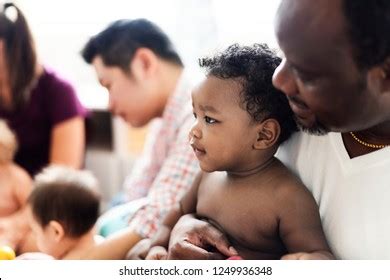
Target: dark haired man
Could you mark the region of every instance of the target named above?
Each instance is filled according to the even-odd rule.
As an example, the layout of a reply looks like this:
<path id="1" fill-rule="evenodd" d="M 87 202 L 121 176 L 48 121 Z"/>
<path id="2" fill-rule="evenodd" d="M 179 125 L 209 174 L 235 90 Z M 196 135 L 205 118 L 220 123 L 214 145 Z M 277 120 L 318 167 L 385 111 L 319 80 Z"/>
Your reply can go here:
<path id="1" fill-rule="evenodd" d="M 124 258 L 127 251 L 139 240 L 150 236 L 156 231 L 164 216 L 191 185 L 199 168 L 195 157 L 188 142 L 187 132 L 192 124 L 192 111 L 190 99 L 191 88 L 183 72 L 183 64 L 172 43 L 165 33 L 153 23 L 144 19 L 120 20 L 113 23 L 104 30 L 89 40 L 82 52 L 83 57 L 87 63 L 93 64 L 101 84 L 108 89 L 110 97 L 109 108 L 115 114 L 120 116 L 131 125 L 135 127 L 143 126 L 152 120 L 156 120 L 149 133 L 145 149 L 143 153 L 125 182 L 125 188 L 128 204 L 125 208 L 125 215 L 120 209 L 118 219 L 124 219 L 126 228 L 109 238 L 93 251 L 86 254 L 85 258 L 110 259 Z M 134 201 L 148 195 L 148 202 L 130 216 L 130 210 Z"/>
<path id="2" fill-rule="evenodd" d="M 285 93 L 301 127 L 310 133 L 321 134 L 332 131 L 325 136 L 310 135 L 305 133 L 299 134 L 279 152 L 279 158 L 297 172 L 313 194 L 319 206 L 325 233 L 332 251 L 338 259 L 390 259 L 390 222 L 388 215 L 390 208 L 390 39 L 388 32 L 390 28 L 390 0 L 321 0 L 317 1 L 305 0 L 283 0 L 277 14 L 276 25 L 276 35 L 285 58 L 274 74 L 274 85 Z M 218 230 L 203 222 L 188 216 L 181 219 L 182 227 L 171 240 L 171 258 L 214 258 L 220 256 L 202 249 L 210 245 L 226 255 L 234 254 L 227 241 Z M 291 257 L 299 259 L 299 255 Z"/>

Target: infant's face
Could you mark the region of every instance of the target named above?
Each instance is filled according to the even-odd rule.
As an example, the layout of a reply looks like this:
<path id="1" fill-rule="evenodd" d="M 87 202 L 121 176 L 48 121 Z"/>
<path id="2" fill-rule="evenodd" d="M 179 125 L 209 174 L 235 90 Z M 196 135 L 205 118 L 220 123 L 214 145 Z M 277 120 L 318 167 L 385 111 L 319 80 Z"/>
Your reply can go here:
<path id="1" fill-rule="evenodd" d="M 230 79 L 220 79 L 209 75 L 193 92 L 192 97 L 195 121 L 189 136 L 190 142 L 199 161 L 202 170 L 207 172 L 227 170 L 228 171 L 237 171 L 248 166 L 248 155 L 253 149 L 253 145 L 257 138 L 257 132 L 249 114 L 243 107 L 240 101 L 240 94 L 242 87 L 237 81 Z"/>

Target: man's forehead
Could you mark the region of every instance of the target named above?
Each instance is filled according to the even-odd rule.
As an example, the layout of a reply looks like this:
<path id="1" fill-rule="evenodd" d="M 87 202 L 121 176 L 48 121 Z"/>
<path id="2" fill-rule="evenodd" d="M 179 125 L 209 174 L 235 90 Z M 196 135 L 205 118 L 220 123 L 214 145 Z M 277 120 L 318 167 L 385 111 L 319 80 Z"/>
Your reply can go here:
<path id="1" fill-rule="evenodd" d="M 291 53 L 296 53 L 297 51 L 305 51 L 306 59 L 310 59 L 310 52 L 315 60 L 321 58 L 320 53 L 327 56 L 332 55 L 331 52 L 338 52 L 338 45 L 344 45 L 347 40 L 345 30 L 344 18 L 342 12 L 342 0 L 282 0 L 276 17 L 275 28 L 276 35 L 280 46 L 287 56 Z"/>

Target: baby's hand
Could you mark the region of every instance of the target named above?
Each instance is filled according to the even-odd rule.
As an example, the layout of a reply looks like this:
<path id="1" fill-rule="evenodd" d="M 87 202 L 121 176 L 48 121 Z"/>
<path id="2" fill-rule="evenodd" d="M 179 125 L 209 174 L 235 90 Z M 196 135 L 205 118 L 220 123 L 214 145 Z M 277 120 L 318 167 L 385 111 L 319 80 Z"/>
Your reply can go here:
<path id="1" fill-rule="evenodd" d="M 148 253 L 151 247 L 151 239 L 147 238 L 140 241 L 127 253 L 126 259 L 133 260 L 144 260 Z"/>
<path id="2" fill-rule="evenodd" d="M 333 255 L 330 252 L 326 251 L 319 251 L 311 253 L 301 252 L 289 254 L 282 256 L 281 260 L 327 260 L 334 259 Z"/>
<path id="3" fill-rule="evenodd" d="M 149 250 L 148 254 L 145 259 L 148 260 L 162 260 L 167 258 L 167 251 L 164 247 L 160 246 L 154 246 Z"/>

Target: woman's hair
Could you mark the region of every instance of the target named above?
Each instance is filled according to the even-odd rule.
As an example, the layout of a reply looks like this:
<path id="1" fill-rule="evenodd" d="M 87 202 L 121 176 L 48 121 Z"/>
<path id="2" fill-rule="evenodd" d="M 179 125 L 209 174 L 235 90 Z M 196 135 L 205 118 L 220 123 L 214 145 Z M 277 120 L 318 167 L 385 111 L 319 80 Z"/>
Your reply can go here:
<path id="1" fill-rule="evenodd" d="M 17 109 L 24 105 L 27 100 L 28 100 L 31 87 L 35 78 L 35 71 L 37 62 L 35 46 L 33 40 L 28 24 L 22 12 L 12 3 L 0 4 L 0 41 L 2 41 L 4 46 L 3 50 L 5 63 L 12 98 L 11 109 Z"/>
<path id="2" fill-rule="evenodd" d="M 17 149 L 17 141 L 15 135 L 7 125 L 5 121 L 0 119 L 0 164 L 8 163 L 12 161 L 14 157 L 15 153 Z"/>

